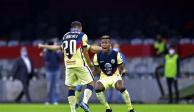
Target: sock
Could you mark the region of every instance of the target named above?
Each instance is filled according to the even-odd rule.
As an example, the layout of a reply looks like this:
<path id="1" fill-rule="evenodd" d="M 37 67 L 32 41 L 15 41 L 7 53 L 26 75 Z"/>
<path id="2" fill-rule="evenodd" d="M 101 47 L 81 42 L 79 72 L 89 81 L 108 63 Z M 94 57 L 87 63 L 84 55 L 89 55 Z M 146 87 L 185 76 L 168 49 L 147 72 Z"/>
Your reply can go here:
<path id="1" fill-rule="evenodd" d="M 88 84 L 84 92 L 83 102 L 86 104 L 87 104 L 91 96 L 92 96 L 93 86 L 89 85 Z"/>
<path id="2" fill-rule="evenodd" d="M 81 97 L 81 91 L 76 91 L 78 90 L 75 91 L 76 103 L 79 104 L 80 103 Z"/>
<path id="3" fill-rule="evenodd" d="M 88 102 L 88 101 L 92 95 L 92 91 L 89 89 L 85 89 L 84 93 L 83 102 L 87 104 Z"/>
<path id="4" fill-rule="evenodd" d="M 70 106 L 71 112 L 76 112 L 75 106 L 76 104 L 76 100 L 75 96 L 69 96 L 68 99 Z"/>
<path id="5" fill-rule="evenodd" d="M 107 108 L 105 109 L 110 109 L 110 107 L 107 101 L 106 100 L 105 96 L 103 92 L 99 92 L 97 93 L 96 94 L 96 95 L 101 104 L 102 104 Z"/>
<path id="6" fill-rule="evenodd" d="M 128 111 L 129 110 L 133 109 L 131 102 L 131 101 L 128 91 L 125 89 L 120 91 L 124 100 L 128 107 Z"/>
<path id="7" fill-rule="evenodd" d="M 75 106 L 76 104 L 75 91 L 73 90 L 69 90 L 68 97 L 68 101 L 70 106 L 71 112 L 76 112 Z"/>

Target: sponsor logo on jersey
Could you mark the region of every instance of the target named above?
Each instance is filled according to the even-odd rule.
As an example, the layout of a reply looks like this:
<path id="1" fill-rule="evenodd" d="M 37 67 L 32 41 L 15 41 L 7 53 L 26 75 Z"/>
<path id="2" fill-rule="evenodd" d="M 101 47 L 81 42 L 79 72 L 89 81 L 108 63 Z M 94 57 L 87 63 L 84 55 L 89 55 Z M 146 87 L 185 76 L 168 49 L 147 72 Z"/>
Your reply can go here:
<path id="1" fill-rule="evenodd" d="M 115 59 L 112 59 L 111 62 L 113 65 L 115 63 Z"/>

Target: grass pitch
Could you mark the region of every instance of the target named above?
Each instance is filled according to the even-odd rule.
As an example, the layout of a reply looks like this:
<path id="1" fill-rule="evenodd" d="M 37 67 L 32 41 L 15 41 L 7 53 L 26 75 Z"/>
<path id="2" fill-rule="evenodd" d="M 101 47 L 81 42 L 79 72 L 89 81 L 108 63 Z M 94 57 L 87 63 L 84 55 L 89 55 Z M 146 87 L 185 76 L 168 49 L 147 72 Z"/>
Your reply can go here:
<path id="1" fill-rule="evenodd" d="M 54 105 L 35 104 L 34 104 L 0 104 L 0 112 L 70 112 L 69 105 L 67 104 L 61 104 L 56 106 Z M 136 112 L 194 112 L 194 105 L 179 104 L 175 105 L 163 104 L 138 104 L 134 105 Z M 113 110 L 113 112 L 127 112 L 127 108 L 126 107 L 124 104 L 111 104 L 111 106 Z M 91 112 L 105 112 L 105 107 L 99 104 L 90 104 L 90 106 Z M 84 112 L 83 110 L 79 108 L 77 111 L 78 112 Z"/>

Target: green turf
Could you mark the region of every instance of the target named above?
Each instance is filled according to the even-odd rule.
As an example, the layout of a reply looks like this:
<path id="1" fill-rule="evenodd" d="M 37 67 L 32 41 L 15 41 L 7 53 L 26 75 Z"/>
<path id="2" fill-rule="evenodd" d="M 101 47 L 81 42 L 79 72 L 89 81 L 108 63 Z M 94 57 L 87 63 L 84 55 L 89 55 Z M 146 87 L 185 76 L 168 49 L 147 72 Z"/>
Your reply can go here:
<path id="1" fill-rule="evenodd" d="M 61 104 L 57 106 L 49 105 L 47 106 L 43 104 L 0 104 L 0 112 L 70 112 L 69 107 L 67 104 Z M 183 104 L 175 105 L 167 105 L 149 104 L 140 104 L 142 105 L 136 104 L 138 105 L 134 105 L 136 112 L 194 112 L 194 105 L 181 105 Z M 127 112 L 127 109 L 125 105 L 121 105 L 111 104 L 111 106 L 113 110 L 113 112 Z M 98 104 L 91 104 L 90 107 L 92 112 L 105 112 L 105 110 L 103 106 Z M 84 112 L 84 111 L 80 109 L 79 108 L 77 112 Z"/>

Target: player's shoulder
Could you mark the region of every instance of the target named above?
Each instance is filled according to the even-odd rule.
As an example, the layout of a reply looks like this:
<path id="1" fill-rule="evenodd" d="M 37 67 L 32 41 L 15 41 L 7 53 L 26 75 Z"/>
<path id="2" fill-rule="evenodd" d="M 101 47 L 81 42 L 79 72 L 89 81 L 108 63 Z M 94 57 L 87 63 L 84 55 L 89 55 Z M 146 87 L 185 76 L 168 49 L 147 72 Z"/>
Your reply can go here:
<path id="1" fill-rule="evenodd" d="M 79 39 L 81 36 L 82 38 L 86 38 L 87 40 L 87 35 L 83 32 L 72 32 L 70 33 L 78 35 Z"/>
<path id="2" fill-rule="evenodd" d="M 64 34 L 63 39 L 64 41 L 67 36 L 68 35 L 72 32 L 68 32 Z"/>
<path id="3" fill-rule="evenodd" d="M 85 32 L 80 32 L 80 36 L 81 35 L 86 38 L 88 37 L 87 34 L 83 33 Z"/>
<path id="4" fill-rule="evenodd" d="M 110 53 L 118 55 L 119 54 L 121 53 L 118 51 L 116 51 L 112 49 L 111 48 L 112 52 Z"/>

